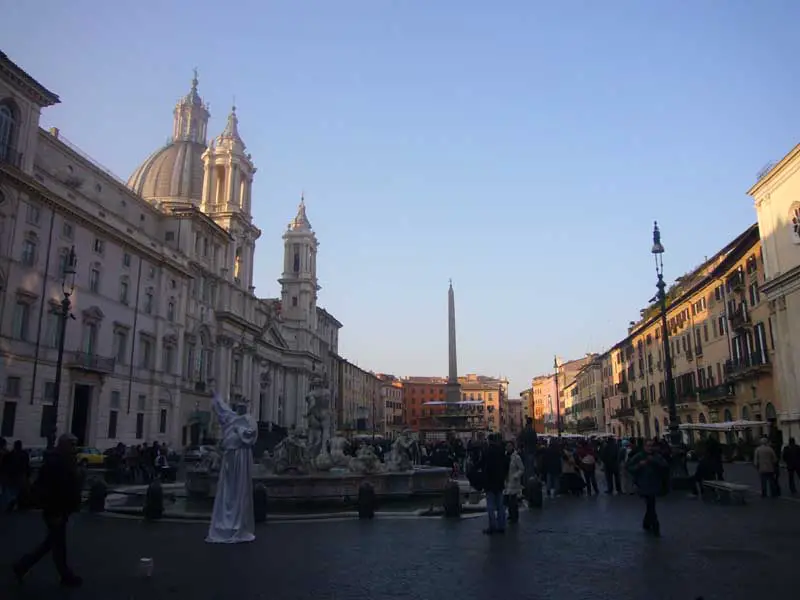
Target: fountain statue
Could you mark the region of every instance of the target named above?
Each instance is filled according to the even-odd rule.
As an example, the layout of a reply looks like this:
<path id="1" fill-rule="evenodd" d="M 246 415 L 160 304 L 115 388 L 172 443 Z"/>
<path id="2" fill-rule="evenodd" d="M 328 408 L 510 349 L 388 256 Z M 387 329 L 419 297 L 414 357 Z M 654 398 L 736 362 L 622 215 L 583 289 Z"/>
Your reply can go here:
<path id="1" fill-rule="evenodd" d="M 319 470 L 328 470 L 332 462 L 329 455 L 328 447 L 333 435 L 333 421 L 330 403 L 331 398 L 326 375 L 313 374 L 310 383 L 310 388 L 305 398 L 307 407 L 308 440 L 307 447 L 310 460 L 315 468 Z"/>
<path id="2" fill-rule="evenodd" d="M 387 465 L 389 471 L 407 471 L 413 468 L 411 457 L 416 443 L 412 438 L 409 430 L 404 430 L 397 438 L 393 444 Z"/>

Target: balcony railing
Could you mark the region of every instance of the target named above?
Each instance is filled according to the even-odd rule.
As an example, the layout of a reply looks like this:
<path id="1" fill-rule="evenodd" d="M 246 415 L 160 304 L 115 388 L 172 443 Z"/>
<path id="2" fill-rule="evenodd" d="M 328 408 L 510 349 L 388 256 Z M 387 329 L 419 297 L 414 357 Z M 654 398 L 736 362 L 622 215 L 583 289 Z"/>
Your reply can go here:
<path id="1" fill-rule="evenodd" d="M 105 374 L 114 372 L 115 358 L 104 357 L 91 353 L 77 351 L 68 354 L 65 358 L 65 363 L 68 368 L 79 369 L 92 372 Z"/>
<path id="2" fill-rule="evenodd" d="M 738 291 L 743 289 L 745 285 L 745 280 L 743 271 L 737 271 L 730 276 L 727 281 L 729 286 L 732 291 Z"/>
<path id="3" fill-rule="evenodd" d="M 622 407 L 617 409 L 612 412 L 612 417 L 617 419 L 630 418 L 634 417 L 635 413 L 635 409 L 631 407 L 629 408 Z"/>
<path id="4" fill-rule="evenodd" d="M 749 313 L 747 309 L 744 305 L 740 305 L 728 317 L 732 328 L 737 331 L 751 327 L 751 321 Z"/>
<path id="5" fill-rule="evenodd" d="M 732 379 L 737 379 L 744 378 L 759 373 L 771 370 L 771 366 L 768 357 L 765 353 L 757 352 L 734 359 L 726 361 L 725 366 L 725 372 L 726 376 Z"/>
<path id="6" fill-rule="evenodd" d="M 723 384 L 712 387 L 704 388 L 699 390 L 699 398 L 701 403 L 709 405 L 710 404 L 722 404 L 731 402 L 735 396 L 735 386 L 730 384 Z"/>
<path id="7" fill-rule="evenodd" d="M 577 424 L 577 431 L 580 432 L 595 430 L 597 429 L 597 420 L 593 417 L 586 417 L 579 420 Z"/>
<path id="8" fill-rule="evenodd" d="M 0 163 L 11 165 L 17 168 L 21 168 L 23 155 L 12 147 L 8 146 L 0 147 Z"/>
<path id="9" fill-rule="evenodd" d="M 628 392 L 628 385 L 627 381 L 621 381 L 618 385 L 618 392 L 623 394 L 627 394 Z"/>

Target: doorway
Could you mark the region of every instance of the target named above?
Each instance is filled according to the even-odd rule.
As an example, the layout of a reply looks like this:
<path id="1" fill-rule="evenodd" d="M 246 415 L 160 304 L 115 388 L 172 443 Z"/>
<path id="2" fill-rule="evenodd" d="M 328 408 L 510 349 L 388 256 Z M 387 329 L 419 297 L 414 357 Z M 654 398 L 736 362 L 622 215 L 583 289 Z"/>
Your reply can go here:
<path id="1" fill-rule="evenodd" d="M 71 432 L 77 439 L 78 446 L 83 446 L 87 443 L 88 424 L 92 391 L 92 386 L 80 384 L 76 384 L 74 389 L 72 418 L 71 427 Z"/>

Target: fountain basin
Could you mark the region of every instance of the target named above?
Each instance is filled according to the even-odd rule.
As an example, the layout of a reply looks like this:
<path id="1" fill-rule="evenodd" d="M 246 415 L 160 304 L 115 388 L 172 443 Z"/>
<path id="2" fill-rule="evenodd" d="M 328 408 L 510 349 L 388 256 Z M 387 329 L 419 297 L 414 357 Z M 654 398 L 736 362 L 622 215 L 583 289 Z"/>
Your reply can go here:
<path id="1" fill-rule="evenodd" d="M 253 474 L 253 483 L 266 486 L 269 504 L 297 504 L 343 502 L 348 503 L 357 497 L 359 488 L 363 482 L 370 482 L 378 499 L 408 499 L 442 494 L 450 476 L 450 469 L 438 467 L 419 467 L 403 472 L 385 472 L 361 474 L 343 470 L 334 470 L 307 474 L 289 473 L 278 475 L 266 472 L 259 466 L 255 466 Z M 185 489 L 190 498 L 214 498 L 219 474 L 206 471 L 188 471 L 186 475 Z"/>

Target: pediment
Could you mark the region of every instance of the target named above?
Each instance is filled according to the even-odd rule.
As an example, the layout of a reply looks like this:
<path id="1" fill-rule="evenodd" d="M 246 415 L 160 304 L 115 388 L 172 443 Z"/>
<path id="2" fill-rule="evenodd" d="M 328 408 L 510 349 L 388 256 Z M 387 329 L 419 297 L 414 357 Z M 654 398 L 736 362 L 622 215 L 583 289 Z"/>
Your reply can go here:
<path id="1" fill-rule="evenodd" d="M 83 311 L 83 316 L 84 320 L 95 321 L 102 321 L 105 316 L 103 312 L 98 306 L 92 306 Z"/>
<path id="2" fill-rule="evenodd" d="M 277 327 L 273 323 L 269 328 L 263 338 L 266 342 L 274 345 L 284 349 L 288 349 L 288 344 L 283 336 Z"/>

